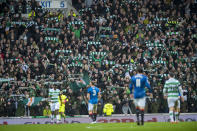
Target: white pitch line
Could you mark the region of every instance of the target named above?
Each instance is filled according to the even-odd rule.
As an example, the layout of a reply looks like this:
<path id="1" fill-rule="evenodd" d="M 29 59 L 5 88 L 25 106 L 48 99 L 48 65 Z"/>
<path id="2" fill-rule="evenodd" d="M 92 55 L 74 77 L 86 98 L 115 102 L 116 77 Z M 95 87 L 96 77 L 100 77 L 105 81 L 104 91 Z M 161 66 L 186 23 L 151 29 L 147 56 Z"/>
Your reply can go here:
<path id="1" fill-rule="evenodd" d="M 117 128 L 117 127 L 111 126 L 107 126 L 97 125 L 92 126 L 94 125 L 90 126 L 88 126 L 85 128 L 92 129 L 96 129 L 100 130 L 107 129 L 117 129 Z M 136 126 L 130 126 L 126 125 L 128 126 L 124 126 L 118 127 L 118 128 L 124 129 L 132 128 L 136 128 Z"/>

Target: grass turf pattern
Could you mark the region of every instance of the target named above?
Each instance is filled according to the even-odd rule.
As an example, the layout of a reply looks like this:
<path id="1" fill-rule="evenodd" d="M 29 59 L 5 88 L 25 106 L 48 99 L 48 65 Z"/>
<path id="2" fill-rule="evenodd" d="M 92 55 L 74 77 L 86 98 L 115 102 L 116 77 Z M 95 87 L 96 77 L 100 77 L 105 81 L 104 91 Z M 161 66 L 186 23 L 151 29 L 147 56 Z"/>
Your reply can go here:
<path id="1" fill-rule="evenodd" d="M 106 123 L 86 124 L 82 124 L 78 123 L 72 124 L 41 124 L 21 125 L 0 125 L 0 131 L 197 131 L 197 122 L 181 122 L 177 124 L 172 124 L 168 122 L 147 122 L 149 123 L 145 123 L 144 126 L 137 126 L 137 124 L 135 123 Z"/>

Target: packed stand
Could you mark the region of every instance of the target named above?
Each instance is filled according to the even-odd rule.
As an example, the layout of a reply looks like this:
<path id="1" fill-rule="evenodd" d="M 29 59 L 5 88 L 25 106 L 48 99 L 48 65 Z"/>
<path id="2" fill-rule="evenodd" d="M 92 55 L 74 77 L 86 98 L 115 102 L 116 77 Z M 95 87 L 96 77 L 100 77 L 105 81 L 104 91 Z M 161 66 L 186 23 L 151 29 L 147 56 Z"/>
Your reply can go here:
<path id="1" fill-rule="evenodd" d="M 130 76 L 136 73 L 134 69 L 138 66 L 143 67 L 153 89 L 153 99 L 147 97 L 147 103 L 146 112 L 151 113 L 158 113 L 168 112 L 167 103 L 163 98 L 162 90 L 166 79 L 169 72 L 174 72 L 183 87 L 185 100 L 181 105 L 181 112 L 197 112 L 197 84 L 196 67 L 197 63 L 196 59 L 197 55 L 197 30 L 196 26 L 197 20 L 197 2 L 188 0 L 161 0 L 152 1 L 150 0 L 97 0 L 88 2 L 84 0 L 76 1 L 73 0 L 73 4 L 79 13 L 79 16 L 72 9 L 67 16 L 60 11 L 54 12 L 44 11 L 35 0 L 30 1 L 20 0 L 16 2 L 12 0 L 2 0 L 0 3 L 0 18 L 1 22 L 0 39 L 0 110 L 0 116 L 23 116 L 24 114 L 34 116 L 42 116 L 44 108 L 48 105 L 47 101 L 43 101 L 34 106 L 29 107 L 22 105 L 24 98 L 37 97 L 47 98 L 50 86 L 54 85 L 65 91 L 69 99 L 69 102 L 66 107 L 66 114 L 71 115 L 87 114 L 87 106 L 85 100 L 86 88 L 81 83 L 84 79 L 96 81 L 97 85 L 101 90 L 102 97 L 99 101 L 98 108 L 98 112 L 101 116 L 104 103 L 109 100 L 114 106 L 114 113 L 121 114 L 134 113 L 134 105 L 129 96 L 129 88 Z M 28 13 L 28 18 L 22 16 Z M 39 108 L 39 112 L 35 110 Z"/>

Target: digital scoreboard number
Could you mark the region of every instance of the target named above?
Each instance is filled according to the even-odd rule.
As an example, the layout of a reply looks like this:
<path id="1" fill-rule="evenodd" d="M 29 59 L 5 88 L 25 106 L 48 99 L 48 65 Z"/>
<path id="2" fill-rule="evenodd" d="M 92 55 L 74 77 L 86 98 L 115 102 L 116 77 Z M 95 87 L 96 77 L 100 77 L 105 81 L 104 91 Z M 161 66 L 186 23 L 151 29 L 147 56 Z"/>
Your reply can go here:
<path id="1" fill-rule="evenodd" d="M 39 1 L 42 8 L 67 8 L 67 1 L 61 0 L 63 1 L 53 0 L 41 0 Z"/>

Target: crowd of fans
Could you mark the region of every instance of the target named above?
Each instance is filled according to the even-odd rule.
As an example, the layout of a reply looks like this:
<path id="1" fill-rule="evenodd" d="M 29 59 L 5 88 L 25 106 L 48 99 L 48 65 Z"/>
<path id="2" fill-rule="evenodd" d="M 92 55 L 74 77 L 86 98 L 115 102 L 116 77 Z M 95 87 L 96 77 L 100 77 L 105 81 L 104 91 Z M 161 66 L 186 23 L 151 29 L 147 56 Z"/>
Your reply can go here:
<path id="1" fill-rule="evenodd" d="M 168 112 L 167 102 L 163 98 L 162 89 L 169 72 L 174 72 L 177 78 L 181 83 L 184 93 L 185 100 L 181 105 L 181 112 L 197 112 L 197 73 L 196 67 L 197 63 L 196 59 L 197 55 L 197 3 L 193 0 L 120 0 L 84 0 L 73 0 L 73 5 L 79 14 L 71 10 L 68 16 L 61 11 L 50 12 L 49 10 L 43 10 L 39 4 L 34 0 L 29 1 L 23 0 L 1 0 L 0 3 L 0 104 L 0 116 L 22 116 L 30 108 L 30 115 L 42 115 L 42 112 L 47 105 L 46 101 L 41 102 L 35 107 L 28 107 L 23 105 L 22 102 L 25 98 L 34 97 L 39 97 L 48 98 L 48 90 L 52 84 L 60 89 L 66 91 L 69 101 L 66 107 L 66 114 L 74 115 L 81 114 L 87 114 L 87 108 L 84 96 L 85 96 L 87 87 L 80 86 L 80 82 L 86 78 L 95 81 L 97 86 L 101 89 L 102 98 L 99 100 L 98 109 L 100 115 L 102 115 L 102 109 L 105 102 L 110 100 L 114 107 L 114 113 L 126 113 L 130 109 L 133 114 L 134 110 L 133 100 L 129 99 L 129 88 L 130 76 L 136 73 L 134 69 L 138 66 L 143 67 L 153 89 L 153 98 L 147 97 L 147 103 L 146 112 L 151 113 L 161 113 Z M 35 111 L 38 105 L 39 111 Z M 23 16 L 28 13 L 28 17 Z"/>

